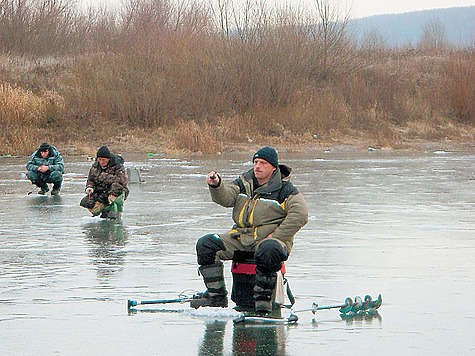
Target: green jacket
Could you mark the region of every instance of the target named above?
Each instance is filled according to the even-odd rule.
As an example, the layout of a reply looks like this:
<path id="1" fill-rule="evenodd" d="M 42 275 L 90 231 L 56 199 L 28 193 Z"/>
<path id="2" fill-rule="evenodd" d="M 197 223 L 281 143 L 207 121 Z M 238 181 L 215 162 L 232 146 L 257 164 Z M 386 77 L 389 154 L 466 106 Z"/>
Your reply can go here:
<path id="1" fill-rule="evenodd" d="M 48 157 L 46 159 L 42 158 L 41 154 L 38 149 L 32 154 L 26 166 L 27 170 L 30 171 L 39 173 L 38 169 L 41 165 L 45 165 L 49 166 L 49 171 L 46 173 L 50 173 L 54 171 L 58 171 L 64 174 L 64 165 L 62 157 L 58 150 L 54 146 L 50 146 Z"/>
<path id="2" fill-rule="evenodd" d="M 293 245 L 294 235 L 308 222 L 308 208 L 303 196 L 290 181 L 291 169 L 284 165 L 279 165 L 279 169 L 275 170 L 269 181 L 264 185 L 254 189 L 255 182 L 254 174 L 252 169 L 244 173 L 231 184 L 221 184 L 217 187 L 209 186 L 211 196 L 213 201 L 225 207 L 233 207 L 233 219 L 235 223 L 232 230 L 228 232 L 229 236 L 239 239 L 242 244 L 253 248 L 257 247 L 258 243 L 267 237 L 272 233 L 272 237 L 284 242 L 290 254 Z"/>

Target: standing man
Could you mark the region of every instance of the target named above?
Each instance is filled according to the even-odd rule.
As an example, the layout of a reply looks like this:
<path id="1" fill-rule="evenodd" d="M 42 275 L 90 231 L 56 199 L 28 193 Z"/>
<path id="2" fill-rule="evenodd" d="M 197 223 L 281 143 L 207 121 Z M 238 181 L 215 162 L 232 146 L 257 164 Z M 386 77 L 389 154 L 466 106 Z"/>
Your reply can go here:
<path id="1" fill-rule="evenodd" d="M 56 148 L 46 143 L 42 143 L 39 147 L 31 156 L 29 161 L 26 166 L 27 170 L 26 176 L 33 184 L 37 185 L 40 189 L 37 194 L 45 195 L 49 190 L 47 183 L 53 183 L 53 188 L 50 195 L 57 195 L 59 194 L 62 182 L 62 175 L 64 172 L 64 166 L 62 156 Z"/>
<path id="2" fill-rule="evenodd" d="M 101 146 L 97 152 L 97 158 L 90 169 L 86 185 L 85 191 L 87 195 L 81 200 L 80 205 L 86 208 L 95 216 L 101 214 L 101 218 L 117 218 L 116 214 L 122 212 L 123 203 L 127 196 L 129 191 L 127 187 L 127 177 L 123 163 L 123 159 L 120 155 L 111 153 L 107 146 Z"/>
<path id="3" fill-rule="evenodd" d="M 205 306 L 228 307 L 222 260 L 232 260 L 235 250 L 253 252 L 256 263 L 256 276 L 254 294 L 256 312 L 265 313 L 272 311 L 272 293 L 276 285 L 277 277 L 276 272 L 281 268 L 283 261 L 287 260 L 293 245 L 294 235 L 308 222 L 308 208 L 303 196 L 290 181 L 291 168 L 278 164 L 278 156 L 276 150 L 270 147 L 262 147 L 253 156 L 253 168 L 229 184 L 225 184 L 217 172 L 211 171 L 206 178 L 213 201 L 225 207 L 233 207 L 234 228 L 224 234 L 207 234 L 198 239 L 196 246 L 199 269 L 208 290 L 194 295 L 190 305 L 195 308 Z"/>

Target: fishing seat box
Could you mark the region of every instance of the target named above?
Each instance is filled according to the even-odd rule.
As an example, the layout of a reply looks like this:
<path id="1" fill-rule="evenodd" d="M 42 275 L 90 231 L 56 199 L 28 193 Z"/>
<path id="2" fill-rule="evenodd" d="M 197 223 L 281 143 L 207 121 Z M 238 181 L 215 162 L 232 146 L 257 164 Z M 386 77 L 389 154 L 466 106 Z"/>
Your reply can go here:
<path id="1" fill-rule="evenodd" d="M 231 299 L 239 309 L 254 309 L 255 305 L 254 296 L 254 290 L 256 270 L 256 264 L 253 252 L 236 251 L 234 254 L 231 267 L 231 271 L 233 280 Z M 273 305 L 274 306 L 283 304 L 283 277 L 285 273 L 285 266 L 282 262 L 282 267 L 280 271 L 276 272 L 278 275 L 276 288 L 274 289 L 272 297 Z"/>

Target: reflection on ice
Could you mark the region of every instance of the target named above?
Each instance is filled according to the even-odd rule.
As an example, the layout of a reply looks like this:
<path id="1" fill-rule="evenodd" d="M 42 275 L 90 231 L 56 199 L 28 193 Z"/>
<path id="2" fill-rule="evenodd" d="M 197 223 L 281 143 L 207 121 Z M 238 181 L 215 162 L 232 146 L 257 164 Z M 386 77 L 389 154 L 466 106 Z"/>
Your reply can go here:
<path id="1" fill-rule="evenodd" d="M 363 324 L 370 325 L 374 322 L 376 321 L 380 327 L 382 324 L 382 318 L 378 311 L 375 312 L 371 313 L 370 313 L 351 315 L 340 314 L 340 318 L 345 321 L 347 326 L 352 326 L 350 325 L 357 324 L 361 325 Z"/>
<path id="2" fill-rule="evenodd" d="M 97 275 L 99 279 L 107 279 L 123 269 L 125 254 L 123 248 L 126 244 L 127 240 L 127 233 L 120 220 L 101 219 L 95 217 L 89 219 L 88 223 L 84 226 L 84 232 L 91 247 L 90 254 L 92 258 L 93 264 L 97 269 Z"/>
<path id="3" fill-rule="evenodd" d="M 52 196 L 48 195 L 29 195 L 28 198 L 28 202 L 30 206 L 30 208 L 45 207 L 50 207 L 61 206 L 62 204 L 62 200 L 61 195 L 56 195 Z"/>

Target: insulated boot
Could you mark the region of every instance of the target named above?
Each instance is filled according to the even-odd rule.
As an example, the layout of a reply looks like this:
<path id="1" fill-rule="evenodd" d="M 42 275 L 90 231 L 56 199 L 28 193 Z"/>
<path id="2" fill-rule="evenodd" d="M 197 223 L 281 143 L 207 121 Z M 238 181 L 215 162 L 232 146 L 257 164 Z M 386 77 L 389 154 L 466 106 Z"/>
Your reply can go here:
<path id="1" fill-rule="evenodd" d="M 261 272 L 257 267 L 256 269 L 256 276 L 254 289 L 255 309 L 256 313 L 263 314 L 267 314 L 272 312 L 272 295 L 277 283 L 277 274 L 274 272 L 269 273 L 265 273 Z"/>
<path id="2" fill-rule="evenodd" d="M 39 185 L 37 186 L 41 189 L 38 192 L 38 194 L 43 195 L 45 195 L 49 190 L 48 186 L 46 185 L 48 184 L 43 184 L 45 185 Z"/>
<path id="3" fill-rule="evenodd" d="M 224 270 L 222 262 L 217 262 L 210 265 L 204 265 L 199 267 L 199 272 L 203 277 L 204 282 L 207 289 L 205 292 L 201 292 L 194 295 L 190 303 L 190 307 L 197 309 L 200 307 L 221 307 L 225 308 L 228 306 L 227 293 L 224 278 Z"/>

